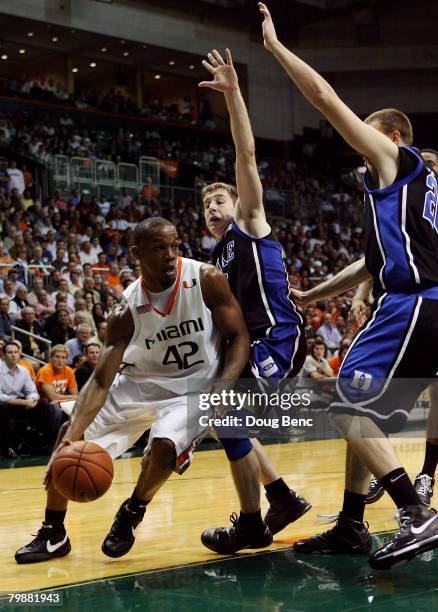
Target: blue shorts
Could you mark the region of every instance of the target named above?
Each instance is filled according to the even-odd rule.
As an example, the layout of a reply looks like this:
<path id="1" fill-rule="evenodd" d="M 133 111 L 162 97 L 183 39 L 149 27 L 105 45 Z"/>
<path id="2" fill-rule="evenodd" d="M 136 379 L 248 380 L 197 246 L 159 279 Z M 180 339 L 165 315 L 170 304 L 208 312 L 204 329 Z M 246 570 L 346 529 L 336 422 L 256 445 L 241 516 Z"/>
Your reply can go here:
<path id="1" fill-rule="evenodd" d="M 438 373 L 438 287 L 414 294 L 400 293 L 387 293 L 382 295 L 372 317 L 355 338 L 346 356 L 339 372 L 337 384 L 337 397 L 330 407 L 330 412 L 343 413 L 369 417 L 386 433 L 398 432 L 403 428 L 420 394 Z"/>

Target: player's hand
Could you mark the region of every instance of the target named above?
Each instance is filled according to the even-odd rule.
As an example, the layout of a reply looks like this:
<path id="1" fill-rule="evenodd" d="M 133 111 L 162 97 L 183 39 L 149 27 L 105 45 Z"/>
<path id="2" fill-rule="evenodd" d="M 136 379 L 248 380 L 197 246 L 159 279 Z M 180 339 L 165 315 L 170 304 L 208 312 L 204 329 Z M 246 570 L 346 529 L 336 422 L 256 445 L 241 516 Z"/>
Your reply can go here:
<path id="1" fill-rule="evenodd" d="M 354 332 L 355 332 L 365 323 L 366 319 L 366 306 L 363 300 L 357 299 L 353 299 L 351 308 L 349 314 L 349 321 L 351 325 Z"/>
<path id="2" fill-rule="evenodd" d="M 309 297 L 308 292 L 303 291 L 293 288 L 291 288 L 291 293 L 294 301 L 300 310 L 303 310 L 308 304 L 312 302 L 312 299 Z"/>
<path id="3" fill-rule="evenodd" d="M 33 398 L 29 399 L 27 399 L 25 405 L 26 409 L 31 409 L 35 407 L 37 405 L 38 401 L 37 399 Z"/>
<path id="4" fill-rule="evenodd" d="M 264 45 L 267 50 L 271 49 L 274 43 L 278 42 L 278 40 L 276 32 L 271 15 L 267 7 L 264 3 L 260 2 L 258 4 L 260 12 L 264 17 L 262 28 L 264 40 Z"/>
<path id="5" fill-rule="evenodd" d="M 44 486 L 46 490 L 48 489 L 52 478 L 51 470 L 53 462 L 57 454 L 60 450 L 66 446 L 71 445 L 71 441 L 67 439 L 63 439 L 54 449 L 47 465 L 43 482 Z"/>
<path id="6" fill-rule="evenodd" d="M 228 48 L 226 50 L 226 63 L 218 51 L 214 50 L 208 54 L 208 61 L 204 60 L 202 62 L 203 66 L 213 75 L 213 81 L 201 81 L 198 86 L 201 88 L 206 87 L 224 93 L 237 90 L 239 86 L 237 74 L 234 68 L 231 54 Z"/>

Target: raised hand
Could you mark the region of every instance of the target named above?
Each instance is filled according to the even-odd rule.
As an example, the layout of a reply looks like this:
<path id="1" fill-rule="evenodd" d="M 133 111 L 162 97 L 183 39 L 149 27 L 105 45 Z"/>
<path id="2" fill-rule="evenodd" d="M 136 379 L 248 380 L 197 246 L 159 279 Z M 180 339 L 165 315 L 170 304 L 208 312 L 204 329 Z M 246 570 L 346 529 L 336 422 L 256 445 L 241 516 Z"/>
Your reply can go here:
<path id="1" fill-rule="evenodd" d="M 224 93 L 236 90 L 239 88 L 237 74 L 234 68 L 231 54 L 228 48 L 226 51 L 226 63 L 218 51 L 214 50 L 208 54 L 208 60 L 210 61 L 203 60 L 202 63 L 207 70 L 213 75 L 213 80 L 200 82 L 198 86 L 213 89 Z"/>
<path id="2" fill-rule="evenodd" d="M 264 17 L 262 28 L 264 40 L 264 45 L 266 49 L 270 50 L 273 44 L 278 41 L 277 35 L 275 29 L 271 15 L 267 7 L 264 3 L 260 2 L 258 4 L 260 12 Z"/>
<path id="3" fill-rule="evenodd" d="M 360 327 L 365 323 L 366 319 L 366 306 L 363 300 L 357 299 L 353 299 L 352 305 L 349 314 L 349 321 L 352 327 L 352 331 L 357 332 Z"/>

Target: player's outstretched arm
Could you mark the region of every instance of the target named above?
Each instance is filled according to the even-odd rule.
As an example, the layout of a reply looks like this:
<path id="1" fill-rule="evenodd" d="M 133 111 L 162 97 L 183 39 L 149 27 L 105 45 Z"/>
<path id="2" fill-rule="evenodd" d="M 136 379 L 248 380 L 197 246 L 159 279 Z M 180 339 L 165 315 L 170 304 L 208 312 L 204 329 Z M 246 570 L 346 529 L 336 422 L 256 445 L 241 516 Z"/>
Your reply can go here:
<path id="1" fill-rule="evenodd" d="M 221 271 L 209 264 L 204 264 L 201 270 L 201 285 L 204 301 L 212 313 L 214 322 L 226 343 L 225 360 L 220 378 L 227 380 L 233 380 L 237 379 L 248 362 L 250 354 L 250 339 L 240 307 L 232 293 L 227 280 Z"/>
<path id="2" fill-rule="evenodd" d="M 259 9 L 264 18 L 263 26 L 264 45 L 274 56 L 283 67 L 291 79 L 308 101 L 322 113 L 348 143 L 359 153 L 367 158 L 378 171 L 382 187 L 391 184 L 395 179 L 398 168 L 398 147 L 386 136 L 371 126 L 365 123 L 346 106 L 326 80 L 312 68 L 284 46 L 277 37 L 273 21 L 267 6 L 259 1 Z"/>
<path id="3" fill-rule="evenodd" d="M 311 289 L 304 292 L 292 288 L 292 293 L 296 302 L 299 307 L 304 307 L 313 302 L 323 300 L 340 295 L 351 289 L 372 278 L 365 264 L 365 257 L 354 262 L 342 270 L 332 278 L 323 282 Z"/>
<path id="4" fill-rule="evenodd" d="M 263 191 L 256 164 L 254 139 L 246 106 L 241 93 L 238 81 L 238 77 L 234 67 L 230 51 L 226 48 L 226 62 L 218 51 L 214 50 L 208 54 L 208 61 L 204 60 L 203 65 L 213 76 L 213 80 L 200 82 L 199 87 L 207 87 L 223 93 L 225 98 L 230 116 L 231 131 L 236 151 L 236 183 L 239 197 L 236 206 L 235 220 L 244 230 L 256 237 L 262 237 L 270 233 L 270 227 L 267 223 L 263 203 Z"/>
<path id="5" fill-rule="evenodd" d="M 72 441 L 80 440 L 85 430 L 92 422 L 104 403 L 111 385 L 121 364 L 124 352 L 134 332 L 134 323 L 128 304 L 124 304 L 115 308 L 108 320 L 107 337 L 98 362 L 92 375 L 79 394 L 71 417 L 69 426 L 63 438 Z"/>

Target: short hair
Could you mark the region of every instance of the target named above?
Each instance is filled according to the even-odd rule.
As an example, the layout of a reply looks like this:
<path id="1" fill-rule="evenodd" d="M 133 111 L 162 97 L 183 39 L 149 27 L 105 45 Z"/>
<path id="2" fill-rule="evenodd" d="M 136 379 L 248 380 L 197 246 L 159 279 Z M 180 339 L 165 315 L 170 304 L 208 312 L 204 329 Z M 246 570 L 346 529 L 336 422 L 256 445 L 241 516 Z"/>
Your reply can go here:
<path id="1" fill-rule="evenodd" d="M 230 195 L 234 202 L 237 200 L 238 196 L 237 188 L 233 185 L 222 182 L 216 182 L 211 184 L 204 187 L 201 192 L 202 200 L 204 201 L 208 194 L 212 193 L 218 190 L 224 190 Z"/>
<path id="2" fill-rule="evenodd" d="M 420 153 L 422 154 L 425 153 L 429 153 L 435 155 L 438 159 L 438 151 L 431 148 L 424 148 L 426 149 L 421 149 Z"/>
<path id="3" fill-rule="evenodd" d="M 391 108 L 387 109 L 384 109 L 374 112 L 365 119 L 365 123 L 370 123 L 375 121 L 379 122 L 385 135 L 390 136 L 394 130 L 399 132 L 404 143 L 410 146 L 413 142 L 413 129 L 410 121 L 406 114 L 399 110 Z"/>
<path id="4" fill-rule="evenodd" d="M 96 347 L 100 349 L 98 350 L 101 350 L 101 346 L 98 343 L 94 342 L 89 342 L 91 343 L 86 344 L 84 348 L 84 353 L 87 354 L 88 352 L 88 348 L 91 347 Z"/>
<path id="5" fill-rule="evenodd" d="M 68 358 L 68 350 L 65 345 L 61 344 L 58 344 L 51 347 L 50 352 L 50 358 L 57 352 L 63 352 Z"/>
<path id="6" fill-rule="evenodd" d="M 6 341 L 3 347 L 3 351 L 6 352 L 6 348 L 9 346 L 13 346 L 17 348 L 20 352 L 22 350 L 15 340 L 9 340 L 7 341 Z"/>
<path id="7" fill-rule="evenodd" d="M 150 217 L 140 222 L 135 228 L 133 238 L 133 245 L 139 245 L 145 238 L 147 233 L 151 230 L 166 227 L 170 227 L 176 231 L 175 225 L 169 221 L 161 217 Z"/>

